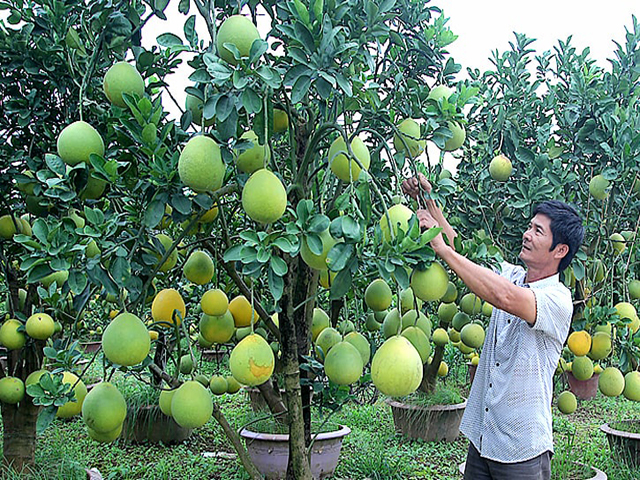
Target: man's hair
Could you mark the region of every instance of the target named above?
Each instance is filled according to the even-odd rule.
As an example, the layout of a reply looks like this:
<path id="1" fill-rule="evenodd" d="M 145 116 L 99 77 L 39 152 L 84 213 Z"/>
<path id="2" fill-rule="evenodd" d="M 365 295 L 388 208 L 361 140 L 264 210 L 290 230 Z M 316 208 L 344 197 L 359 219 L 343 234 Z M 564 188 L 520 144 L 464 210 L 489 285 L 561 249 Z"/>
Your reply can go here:
<path id="1" fill-rule="evenodd" d="M 546 215 L 550 220 L 550 227 L 552 234 L 552 244 L 550 250 L 552 250 L 559 244 L 566 244 L 570 250 L 561 260 L 559 264 L 558 271 L 562 271 L 567 268 L 578 250 L 582 244 L 584 237 L 584 227 L 576 209 L 572 206 L 563 202 L 556 200 L 549 200 L 539 204 L 534 208 L 533 215 L 540 214 Z"/>

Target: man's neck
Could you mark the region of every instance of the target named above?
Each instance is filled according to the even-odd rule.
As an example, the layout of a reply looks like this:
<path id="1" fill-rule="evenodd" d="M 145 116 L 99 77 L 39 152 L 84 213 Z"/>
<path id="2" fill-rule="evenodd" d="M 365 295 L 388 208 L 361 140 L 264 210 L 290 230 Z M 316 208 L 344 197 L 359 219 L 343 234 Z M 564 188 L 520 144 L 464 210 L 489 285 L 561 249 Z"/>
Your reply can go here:
<path id="1" fill-rule="evenodd" d="M 541 270 L 535 269 L 527 269 L 526 275 L 525 279 L 528 284 L 541 280 L 545 279 L 559 273 L 555 270 L 551 269 L 545 269 Z"/>

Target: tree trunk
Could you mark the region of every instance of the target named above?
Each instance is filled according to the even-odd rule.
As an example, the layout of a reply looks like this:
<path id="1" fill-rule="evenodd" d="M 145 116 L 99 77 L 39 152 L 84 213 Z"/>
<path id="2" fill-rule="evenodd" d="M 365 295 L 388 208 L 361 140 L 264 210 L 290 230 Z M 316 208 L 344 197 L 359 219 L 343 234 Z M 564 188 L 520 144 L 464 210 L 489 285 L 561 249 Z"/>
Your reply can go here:
<path id="1" fill-rule="evenodd" d="M 419 388 L 420 391 L 427 393 L 432 393 L 435 388 L 437 377 L 437 373 L 444 354 L 444 346 L 436 346 L 433 358 L 431 363 L 423 365 L 423 378 Z"/>
<path id="2" fill-rule="evenodd" d="M 9 466 L 16 472 L 20 474 L 27 470 L 35 464 L 36 432 L 36 425 L 39 407 L 34 405 L 27 394 L 24 398 L 18 405 L 2 404 L 3 436 L 3 460 L 5 465 Z"/>
<path id="3" fill-rule="evenodd" d="M 280 301 L 281 311 L 279 316 L 281 336 L 282 362 L 285 392 L 285 399 L 288 411 L 289 433 L 289 457 L 286 478 L 292 480 L 311 480 L 312 478 L 309 459 L 306 454 L 305 429 L 301 397 L 298 341 L 297 328 L 294 309 L 296 302 L 296 291 L 299 286 L 299 269 L 298 258 L 285 257 L 290 270 L 284 279 L 285 284 L 283 295 Z"/>
<path id="4" fill-rule="evenodd" d="M 286 412 L 286 408 L 283 401 L 279 391 L 275 388 L 271 378 L 266 382 L 257 386 L 261 394 L 265 400 L 270 411 L 274 415 L 278 415 L 280 419 L 282 417 L 280 416 Z"/>

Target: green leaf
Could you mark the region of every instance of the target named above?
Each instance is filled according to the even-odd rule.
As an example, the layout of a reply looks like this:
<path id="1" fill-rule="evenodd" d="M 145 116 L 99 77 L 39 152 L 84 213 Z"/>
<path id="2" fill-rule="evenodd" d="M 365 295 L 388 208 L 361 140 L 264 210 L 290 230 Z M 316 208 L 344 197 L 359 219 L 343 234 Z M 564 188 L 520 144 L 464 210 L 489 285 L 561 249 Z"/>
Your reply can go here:
<path id="1" fill-rule="evenodd" d="M 218 100 L 216 107 L 216 115 L 221 122 L 224 122 L 229 116 L 234 109 L 235 108 L 233 100 L 229 95 L 222 95 Z"/>
<path id="2" fill-rule="evenodd" d="M 312 233 L 318 233 L 318 234 L 323 232 L 329 228 L 330 222 L 329 218 L 323 214 L 317 214 L 309 220 L 308 227 L 308 231 Z"/>
<path id="3" fill-rule="evenodd" d="M 309 25 L 309 12 L 305 5 L 299 0 L 294 0 L 294 3 L 295 9 L 298 15 L 298 17 L 305 25 Z"/>
<path id="4" fill-rule="evenodd" d="M 192 213 L 192 208 L 191 201 L 185 196 L 181 193 L 176 193 L 171 196 L 171 205 L 180 213 L 184 215 L 188 215 Z"/>
<path id="5" fill-rule="evenodd" d="M 305 236 L 305 240 L 308 247 L 311 252 L 316 255 L 321 255 L 323 251 L 323 243 L 321 237 L 315 233 L 311 233 Z"/>
<path id="6" fill-rule="evenodd" d="M 272 255 L 270 261 L 270 266 L 273 271 L 276 275 L 283 276 L 288 272 L 288 267 L 286 263 L 282 258 Z"/>
<path id="7" fill-rule="evenodd" d="M 244 248 L 243 244 L 229 248 L 224 254 L 223 259 L 226 262 L 234 262 L 242 260 L 242 249 Z"/>
<path id="8" fill-rule="evenodd" d="M 268 43 L 264 40 L 260 39 L 256 39 L 252 43 L 249 56 L 249 63 L 253 63 L 254 61 L 258 59 L 267 51 L 268 47 Z"/>
<path id="9" fill-rule="evenodd" d="M 343 269 L 347 263 L 351 258 L 354 252 L 354 245 L 350 243 L 336 243 L 329 252 L 327 258 L 327 263 L 330 269 L 334 271 L 339 271 Z"/>
<path id="10" fill-rule="evenodd" d="M 311 83 L 311 78 L 306 75 L 302 75 L 297 78 L 293 86 L 291 96 L 291 102 L 295 104 L 300 102 L 304 98 L 308 91 L 310 87 Z"/>
<path id="11" fill-rule="evenodd" d="M 332 300 L 341 298 L 347 293 L 351 286 L 352 280 L 352 275 L 349 269 L 344 270 L 340 271 L 331 284 L 330 297 Z"/>
<path id="12" fill-rule="evenodd" d="M 37 418 L 36 425 L 36 433 L 39 435 L 43 433 L 44 431 L 53 421 L 55 419 L 58 408 L 54 406 L 48 406 L 40 411 Z"/>
<path id="13" fill-rule="evenodd" d="M 196 15 L 191 15 L 186 21 L 184 25 L 184 31 L 186 39 L 192 47 L 196 47 L 198 42 L 198 36 L 195 27 Z"/>
<path id="14" fill-rule="evenodd" d="M 45 161 L 49 169 L 60 176 L 64 176 L 66 172 L 66 165 L 59 156 L 50 153 L 45 155 Z"/>
<path id="15" fill-rule="evenodd" d="M 47 245 L 48 243 L 48 237 L 49 231 L 48 226 L 44 220 L 39 218 L 34 223 L 32 227 L 32 233 L 42 244 Z"/>
<path id="16" fill-rule="evenodd" d="M 274 272 L 272 268 L 268 268 L 268 279 L 269 289 L 274 299 L 274 300 L 278 301 L 282 296 L 284 288 L 284 282 L 281 276 Z"/>
<path id="17" fill-rule="evenodd" d="M 293 252 L 296 248 L 296 246 L 286 238 L 284 237 L 280 237 L 275 240 L 274 239 L 273 245 L 277 247 L 282 251 L 285 253 L 289 253 Z"/>
<path id="18" fill-rule="evenodd" d="M 182 41 L 177 35 L 170 33 L 164 33 L 156 38 L 156 42 L 161 46 L 165 47 L 169 47 L 177 45 L 183 45 Z"/>
<path id="19" fill-rule="evenodd" d="M 178 5 L 178 11 L 183 14 L 188 14 L 190 7 L 190 0 L 180 0 L 179 4 Z"/>
<path id="20" fill-rule="evenodd" d="M 262 108 L 262 100 L 258 94 L 250 87 L 244 90 L 242 96 L 242 103 L 248 114 L 254 114 L 260 112 Z"/>
<path id="21" fill-rule="evenodd" d="M 157 199 L 150 202 L 145 212 L 143 221 L 145 225 L 150 228 L 154 228 L 159 224 L 161 220 L 164 215 L 165 209 L 165 201 Z"/>
<path id="22" fill-rule="evenodd" d="M 87 284 L 87 276 L 76 271 L 72 271 L 69 276 L 68 281 L 69 286 L 73 294 L 78 295 L 82 293 L 85 288 Z"/>

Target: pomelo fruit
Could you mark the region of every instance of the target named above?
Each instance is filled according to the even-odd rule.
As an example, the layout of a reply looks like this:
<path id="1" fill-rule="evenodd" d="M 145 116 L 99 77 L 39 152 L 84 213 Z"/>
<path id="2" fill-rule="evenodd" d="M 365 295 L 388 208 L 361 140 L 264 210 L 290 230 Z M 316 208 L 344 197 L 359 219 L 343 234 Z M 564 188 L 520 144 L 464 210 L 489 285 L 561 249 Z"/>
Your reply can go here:
<path id="1" fill-rule="evenodd" d="M 452 122 L 448 122 L 448 129 L 452 131 L 453 136 L 445 141 L 444 151 L 454 151 L 462 146 L 466 138 L 466 132 L 464 126 L 456 122 Z"/>
<path id="2" fill-rule="evenodd" d="M 445 85 L 438 85 L 431 89 L 427 98 L 431 100 L 438 101 L 442 99 L 448 99 L 454 93 L 453 89 Z"/>
<path id="3" fill-rule="evenodd" d="M 63 128 L 57 139 L 57 151 L 60 158 L 67 164 L 73 166 L 82 162 L 89 163 L 90 158 L 90 154 L 94 153 L 100 156 L 104 156 L 105 148 L 103 140 L 99 133 L 89 124 L 83 121 L 77 121 Z"/>
<path id="4" fill-rule="evenodd" d="M 402 331 L 401 336 L 407 338 L 418 352 L 423 364 L 427 361 L 431 353 L 431 345 L 428 337 L 421 328 L 410 326 Z"/>
<path id="5" fill-rule="evenodd" d="M 609 397 L 617 397 L 624 391 L 625 385 L 625 380 L 623 374 L 616 367 L 607 367 L 600 375 L 598 379 L 598 386 L 602 394 Z"/>
<path id="6" fill-rule="evenodd" d="M 63 384 L 69 384 L 73 387 L 74 397 L 75 401 L 70 401 L 59 407 L 56 414 L 57 418 L 70 418 L 81 413 L 83 402 L 87 394 L 87 388 L 83 381 L 74 374 L 65 370 L 63 373 Z"/>
<path id="7" fill-rule="evenodd" d="M 458 292 L 457 288 L 453 282 L 449 281 L 447 287 L 447 289 L 441 300 L 442 303 L 450 303 L 454 302 L 457 298 L 458 296 Z"/>
<path id="8" fill-rule="evenodd" d="M 108 432 L 98 432 L 88 427 L 87 431 L 90 438 L 100 443 L 110 443 L 114 441 L 119 437 L 121 433 L 123 428 L 123 424 L 121 424 L 113 430 Z"/>
<path id="9" fill-rule="evenodd" d="M 259 320 L 258 316 L 251 304 L 243 295 L 238 295 L 232 299 L 229 303 L 228 309 L 233 317 L 236 327 L 247 327 L 251 325 L 252 321 L 255 323 Z"/>
<path id="10" fill-rule="evenodd" d="M 327 256 L 331 248 L 338 242 L 330 235 L 329 228 L 318 234 L 322 242 L 322 251 L 320 254 L 316 254 L 311 251 L 305 237 L 303 237 L 300 246 L 300 254 L 303 260 L 308 266 L 317 270 L 326 270 L 328 266 L 327 263 Z"/>
<path id="11" fill-rule="evenodd" d="M 447 332 L 444 328 L 438 327 L 440 328 L 435 329 L 432 335 L 432 339 L 435 345 L 438 346 L 444 346 L 448 344 L 449 342 L 449 336 Z"/>
<path id="12" fill-rule="evenodd" d="M 439 306 L 437 311 L 439 320 L 446 324 L 450 323 L 454 317 L 458 312 L 458 306 L 454 302 L 450 303 L 441 303 Z"/>
<path id="13" fill-rule="evenodd" d="M 209 388 L 213 394 L 217 395 L 221 395 L 227 392 L 228 385 L 226 378 L 220 375 L 213 375 L 210 380 L 209 384 Z"/>
<path id="14" fill-rule="evenodd" d="M 408 206 L 401 204 L 396 204 L 391 207 L 388 210 L 389 220 L 385 212 L 380 219 L 379 224 L 382 234 L 383 240 L 388 243 L 392 242 L 392 234 L 389 225 L 389 221 L 390 219 L 394 240 L 398 233 L 398 229 L 401 229 L 407 235 L 409 228 L 409 221 L 414 213 Z"/>
<path id="15" fill-rule="evenodd" d="M 361 163 L 362 167 L 349 155 L 345 140 L 341 136 L 334 140 L 329 149 L 328 158 L 331 170 L 340 180 L 349 183 L 358 179 L 362 168 L 368 170 L 370 163 L 370 154 L 368 148 L 359 137 L 354 137 L 351 142 L 351 148 L 356 159 Z"/>
<path id="16" fill-rule="evenodd" d="M 326 358 L 327 355 L 332 347 L 341 341 L 342 341 L 342 335 L 335 328 L 331 327 L 326 327 L 319 333 L 316 339 L 315 344 L 317 348 L 321 349 L 322 353 L 322 358 Z"/>
<path id="17" fill-rule="evenodd" d="M 240 171 L 250 174 L 262 168 L 266 167 L 270 159 L 270 150 L 268 146 L 259 144 L 258 136 L 252 129 L 242 134 L 240 138 L 252 142 L 253 146 L 241 152 L 239 150 L 235 152 L 236 156 L 235 161 L 236 165 Z"/>
<path id="18" fill-rule="evenodd" d="M 128 312 L 124 312 L 115 317 L 106 328 L 102 336 L 102 346 L 105 357 L 115 364 L 125 366 L 132 366 L 137 365 L 143 361 L 149 353 L 150 349 L 150 338 L 147 328 L 140 318 Z"/>
<path id="19" fill-rule="evenodd" d="M 511 175 L 512 171 L 512 163 L 505 155 L 501 154 L 494 157 L 490 163 L 489 168 L 489 172 L 491 177 L 495 180 L 501 182 L 506 182 Z"/>
<path id="20" fill-rule="evenodd" d="M 186 307 L 181 295 L 177 290 L 171 288 L 161 290 L 155 297 L 152 303 L 151 311 L 153 320 L 156 322 L 166 322 L 165 326 L 169 326 L 167 324 L 177 323 L 179 326 L 186 313 Z M 174 310 L 177 310 L 175 317 L 175 323 L 174 320 Z"/>
<path id="21" fill-rule="evenodd" d="M 583 356 L 590 352 L 592 340 L 591 337 L 587 331 L 582 330 L 580 331 L 575 331 L 570 334 L 567 341 L 567 344 L 572 353 L 577 356 Z"/>
<path id="22" fill-rule="evenodd" d="M 575 357 L 572 363 L 572 372 L 574 376 L 577 380 L 584 381 L 590 379 L 593 375 L 593 364 L 590 358 L 586 356 L 579 356 Z"/>
<path id="23" fill-rule="evenodd" d="M 251 47 L 254 41 L 260 38 L 258 30 L 249 18 L 239 14 L 230 16 L 221 24 L 217 34 L 216 43 L 217 51 L 221 58 L 232 65 L 236 65 L 238 62 L 235 57 L 233 52 L 224 46 L 226 43 L 235 45 L 240 54 L 240 58 L 249 57 Z"/>
<path id="24" fill-rule="evenodd" d="M 141 98 L 144 96 L 144 81 L 136 67 L 125 61 L 120 61 L 111 66 L 106 73 L 103 80 L 103 89 L 107 97 L 111 103 L 119 107 L 124 108 L 127 106 L 123 97 L 123 93 L 134 95 Z"/>
<path id="25" fill-rule="evenodd" d="M 462 342 L 465 345 L 471 348 L 479 348 L 483 345 L 485 337 L 485 332 L 483 328 L 480 324 L 474 323 L 470 323 L 465 325 L 460 332 L 460 338 Z"/>
<path id="26" fill-rule="evenodd" d="M 247 215 L 253 220 L 262 224 L 270 224 L 275 222 L 280 219 L 286 210 L 287 202 L 287 193 L 285 187 L 277 176 L 272 172 L 266 169 L 260 169 L 253 173 L 247 181 L 242 191 L 242 206 Z"/>
<path id="27" fill-rule="evenodd" d="M 625 386 L 623 391 L 623 395 L 628 399 L 634 401 L 640 401 L 640 372 L 636 371 L 631 371 L 626 374 L 624 378 L 625 382 Z"/>
<path id="28" fill-rule="evenodd" d="M 401 329 L 402 318 L 396 307 L 388 312 L 382 324 L 382 328 L 383 336 L 386 339 L 390 338 L 395 335 L 402 330 Z"/>
<path id="29" fill-rule="evenodd" d="M 52 283 L 56 282 L 58 288 L 62 287 L 67 280 L 69 276 L 69 270 L 61 270 L 52 273 L 40 279 L 40 281 L 44 287 L 47 291 Z"/>
<path id="30" fill-rule="evenodd" d="M 173 396 L 177 389 L 166 390 L 162 389 L 160 393 L 159 398 L 159 406 L 162 413 L 170 417 L 172 416 L 171 411 L 171 404 Z"/>
<path id="31" fill-rule="evenodd" d="M 53 318 L 47 314 L 43 313 L 35 313 L 28 318 L 25 327 L 27 335 L 38 340 L 46 340 L 54 333 L 55 325 Z"/>
<path id="32" fill-rule="evenodd" d="M 372 361 L 371 370 L 372 381 L 378 390 L 384 394 L 394 397 L 400 397 L 408 395 L 416 390 L 422 381 L 423 371 L 423 364 L 419 353 L 405 337 L 395 335 L 385 341 L 375 354 Z"/>
<path id="33" fill-rule="evenodd" d="M 397 128 L 399 132 L 394 134 L 393 141 L 394 147 L 398 153 L 407 152 L 411 158 L 417 157 L 424 149 L 426 145 L 426 141 L 421 138 L 420 126 L 415 119 L 408 118 L 401 121 Z"/>
<path id="34" fill-rule="evenodd" d="M 330 381 L 339 385 L 349 385 L 358 381 L 362 375 L 363 369 L 363 363 L 361 355 L 357 348 L 349 342 L 345 341 L 341 341 L 332 347 L 326 356 L 324 362 L 325 372 Z"/>
<path id="35" fill-rule="evenodd" d="M 473 293 L 466 293 L 461 299 L 459 303 L 460 309 L 465 313 L 469 315 L 474 315 L 480 313 L 482 310 L 482 299 Z"/>
<path id="36" fill-rule="evenodd" d="M 621 234 L 616 232 L 610 235 L 609 239 L 613 248 L 615 254 L 621 254 L 626 248 L 626 241 Z"/>
<path id="37" fill-rule="evenodd" d="M 421 329 L 429 339 L 431 336 L 431 331 L 433 326 L 431 321 L 422 311 L 418 312 L 415 310 L 411 310 L 402 315 L 402 327 L 401 327 L 403 331 L 411 326 L 414 326 Z"/>
<path id="38" fill-rule="evenodd" d="M 220 289 L 210 289 L 202 295 L 200 305 L 203 312 L 208 315 L 217 316 L 223 315 L 227 312 L 229 303 L 228 298 L 224 291 Z"/>
<path id="39" fill-rule="evenodd" d="M 351 343 L 357 349 L 361 356 L 364 367 L 369 363 L 371 352 L 371 347 L 368 341 L 365 336 L 360 333 L 356 331 L 352 331 L 344 336 L 344 341 Z"/>
<path id="40" fill-rule="evenodd" d="M 592 177 L 589 183 L 589 192 L 594 199 L 599 200 L 604 200 L 608 195 L 607 189 L 609 189 L 610 181 L 606 179 L 601 175 L 599 174 Z"/>
<path id="41" fill-rule="evenodd" d="M 411 286 L 417 297 L 424 301 L 432 301 L 440 299 L 446 292 L 448 286 L 449 278 L 447 273 L 440 263 L 434 261 L 429 267 L 423 270 L 416 268 L 412 273 L 410 282 Z"/>
<path id="42" fill-rule="evenodd" d="M 17 404 L 24 398 L 25 392 L 25 386 L 22 380 L 19 378 L 11 376 L 7 376 L 0 379 L 0 402 L 8 404 Z"/>
<path id="43" fill-rule="evenodd" d="M 171 403 L 171 414 L 174 419 L 181 427 L 191 429 L 200 427 L 207 423 L 211 417 L 213 410 L 213 403 L 210 392 L 199 382 L 192 380 L 184 383 L 177 389 L 173 395 Z"/>
<path id="44" fill-rule="evenodd" d="M 371 310 L 378 311 L 386 310 L 391 305 L 392 299 L 392 292 L 387 282 L 380 278 L 372 281 L 367 287 L 365 291 L 365 303 Z"/>
<path id="45" fill-rule="evenodd" d="M 178 170 L 181 181 L 197 193 L 210 192 L 218 190 L 222 185 L 226 171 L 226 167 L 221 155 L 220 148 L 214 140 L 204 135 L 196 135 L 189 140 L 184 147 L 180 155 L 178 165 Z"/>
<path id="46" fill-rule="evenodd" d="M 121 426 L 126 416 L 127 407 L 124 398 L 118 389 L 112 384 L 108 382 L 102 382 L 90 389 L 85 398 L 82 407 L 82 416 L 87 427 L 98 433 L 105 433 L 114 431 Z"/>
<path id="47" fill-rule="evenodd" d="M 274 108 L 273 111 L 273 133 L 279 133 L 288 130 L 289 124 L 289 118 L 286 112 L 282 109 Z"/>
<path id="48" fill-rule="evenodd" d="M 564 391 L 557 397 L 557 406 L 560 411 L 565 414 L 570 414 L 574 412 L 577 408 L 577 400 L 574 394 L 570 391 Z"/>
<path id="49" fill-rule="evenodd" d="M 231 353 L 229 360 L 229 367 L 234 378 L 243 385 L 254 386 L 259 385 L 267 381 L 273 373 L 275 362 L 274 354 L 269 344 L 264 338 L 259 335 L 254 333 L 249 335 L 240 341 L 234 348 Z"/>
<path id="50" fill-rule="evenodd" d="M 606 358 L 610 354 L 612 350 L 612 346 L 611 333 L 601 332 L 596 332 L 591 339 L 591 347 L 588 356 L 593 360 L 600 360 Z"/>
<path id="51" fill-rule="evenodd" d="M 320 333 L 326 328 L 331 327 L 329 315 L 321 309 L 316 307 L 313 311 L 311 330 L 312 340 L 315 343 Z"/>
<path id="52" fill-rule="evenodd" d="M 9 319 L 4 322 L 0 328 L 0 344 L 9 350 L 16 350 L 22 348 L 26 342 L 26 337 L 24 331 L 17 331 L 22 325 L 22 323 L 15 319 Z"/>
<path id="53" fill-rule="evenodd" d="M 191 253 L 183 267 L 183 273 L 188 280 L 198 285 L 203 285 L 209 283 L 213 277 L 214 273 L 214 265 L 212 260 L 208 253 L 202 250 L 196 250 Z"/>
<path id="54" fill-rule="evenodd" d="M 400 303 L 401 313 L 403 314 L 412 309 L 421 309 L 423 305 L 423 300 L 416 297 L 412 287 L 408 287 L 401 291 L 400 298 Z M 376 320 L 380 321 L 380 319 Z"/>
<path id="55" fill-rule="evenodd" d="M 216 343 L 221 344 L 230 341 L 235 331 L 235 323 L 232 314 L 227 310 L 223 315 L 217 316 L 202 314 L 199 324 L 200 333 L 205 340 L 210 343 Z"/>

